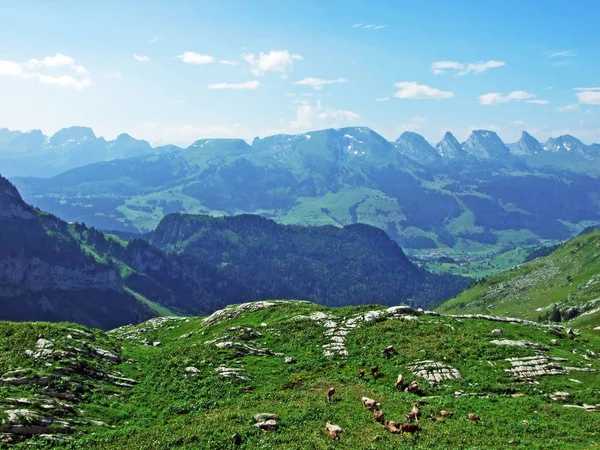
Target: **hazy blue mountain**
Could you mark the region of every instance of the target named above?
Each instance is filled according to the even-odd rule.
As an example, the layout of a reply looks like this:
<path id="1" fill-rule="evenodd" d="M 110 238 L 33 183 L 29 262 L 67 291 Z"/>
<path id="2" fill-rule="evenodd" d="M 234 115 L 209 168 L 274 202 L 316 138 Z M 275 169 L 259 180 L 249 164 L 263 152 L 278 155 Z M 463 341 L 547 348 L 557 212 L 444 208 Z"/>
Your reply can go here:
<path id="1" fill-rule="evenodd" d="M 516 142 L 508 145 L 508 147 L 513 155 L 522 156 L 533 156 L 539 153 L 544 151 L 544 150 L 538 140 L 536 139 L 527 132 L 523 131 L 520 139 Z"/>
<path id="2" fill-rule="evenodd" d="M 50 137 L 44 136 L 40 130 L 33 130 L 26 133 L 4 129 L 0 129 L 0 169 L 5 176 L 24 176 L 51 177 L 71 169 L 98 162 L 125 158 L 143 154 L 172 151 L 173 147 L 169 146 L 154 148 L 146 141 L 136 139 L 126 134 L 122 134 L 112 141 L 107 141 L 101 137 L 97 137 L 91 128 L 87 127 L 74 126 L 62 129 Z"/>
<path id="3" fill-rule="evenodd" d="M 287 224 L 344 226 L 355 223 L 365 223 L 379 227 L 405 248 L 418 249 L 449 247 L 464 250 L 498 249 L 548 239 L 566 239 L 600 218 L 600 208 L 594 196 L 599 189 L 600 164 L 589 164 L 598 154 L 599 145 L 586 146 L 565 136 L 549 141 L 556 150 L 543 149 L 533 136 L 524 132 L 519 141 L 507 147 L 493 131 L 475 130 L 462 147 L 450 132 L 434 148 L 416 133 L 405 133 L 393 144 L 366 126 L 314 131 L 295 135 L 277 135 L 254 139 L 251 145 L 240 139 L 201 139 L 185 149 L 177 148 L 78 167 L 48 179 L 13 178 L 26 199 L 37 206 L 72 221 L 84 222 L 99 228 L 132 232 L 153 230 L 165 215 L 175 212 L 218 215 L 259 214 Z M 123 136 L 119 140 L 133 142 L 129 137 Z M 87 130 L 87 141 L 94 141 Z"/>
<path id="4" fill-rule="evenodd" d="M 435 163 L 440 161 L 441 155 L 419 134 L 412 132 L 404 132 L 395 142 L 395 148 L 404 155 L 421 163 Z"/>
<path id="5" fill-rule="evenodd" d="M 487 130 L 474 130 L 466 141 L 462 145 L 463 149 L 469 154 L 479 160 L 498 161 L 504 161 L 509 155 L 509 149 L 502 141 L 495 132 Z"/>
<path id="6" fill-rule="evenodd" d="M 468 156 L 467 154 L 458 141 L 450 132 L 446 132 L 443 138 L 436 146 L 436 150 L 441 157 L 444 161 L 451 160 L 461 160 Z"/>

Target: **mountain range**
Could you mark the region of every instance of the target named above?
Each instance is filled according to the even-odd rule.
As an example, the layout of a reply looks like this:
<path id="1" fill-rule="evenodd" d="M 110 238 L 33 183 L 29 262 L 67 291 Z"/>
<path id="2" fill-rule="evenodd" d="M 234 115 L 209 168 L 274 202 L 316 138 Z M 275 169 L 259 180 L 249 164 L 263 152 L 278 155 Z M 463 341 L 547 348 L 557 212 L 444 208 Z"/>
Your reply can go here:
<path id="1" fill-rule="evenodd" d="M 146 141 L 136 139 L 127 134 L 121 134 L 114 140 L 108 141 L 101 137 L 97 137 L 91 128 L 76 126 L 62 129 L 50 137 L 46 136 L 39 130 L 32 130 L 28 132 L 12 131 L 5 128 L 0 128 L 0 172 L 7 176 L 27 176 L 50 177 L 73 168 L 97 162 L 125 158 L 137 155 L 171 150 L 176 147 L 170 146 L 154 148 Z"/>
<path id="2" fill-rule="evenodd" d="M 486 250 L 569 238 L 600 219 L 600 145 L 587 145 L 571 136 L 563 136 L 540 143 L 526 132 L 517 143 L 504 144 L 494 131 L 475 130 L 462 145 L 450 132 L 434 147 L 418 134 L 407 132 L 391 143 L 367 127 L 323 130 L 295 135 L 279 135 L 254 139 L 251 145 L 240 139 L 201 139 L 185 149 L 154 149 L 153 153 L 91 164 L 70 170 L 50 178 L 16 177 L 11 178 L 28 202 L 70 221 L 83 222 L 96 228 L 133 232 L 147 232 L 154 229 L 165 215 L 174 212 L 215 215 L 258 214 L 285 224 L 344 226 L 361 222 L 381 228 L 405 249 L 443 248 L 461 252 Z"/>
<path id="3" fill-rule="evenodd" d="M 468 284 L 468 279 L 450 275 L 433 275 L 411 263 L 398 245 L 379 229 L 366 225 L 307 227 L 278 224 L 271 220 L 249 215 L 222 218 L 194 215 L 170 214 L 163 219 L 156 230 L 143 237 L 124 240 L 78 223 L 69 223 L 26 204 L 12 184 L 0 176 L 0 320 L 18 320 L 72 321 L 95 327 L 108 328 L 140 321 L 158 315 L 191 314 L 207 314 L 232 303 L 270 298 L 287 299 L 305 298 L 330 306 L 375 303 L 394 305 L 401 301 L 417 306 L 427 306 L 457 293 Z"/>

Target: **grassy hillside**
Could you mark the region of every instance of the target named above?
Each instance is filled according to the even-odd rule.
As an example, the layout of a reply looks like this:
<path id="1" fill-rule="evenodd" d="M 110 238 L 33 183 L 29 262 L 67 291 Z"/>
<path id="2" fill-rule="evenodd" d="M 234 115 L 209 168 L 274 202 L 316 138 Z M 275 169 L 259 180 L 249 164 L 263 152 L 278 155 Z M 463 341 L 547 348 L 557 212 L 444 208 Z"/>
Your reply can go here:
<path id="1" fill-rule="evenodd" d="M 446 313 L 490 313 L 535 320 L 569 321 L 576 324 L 600 326 L 600 231 L 594 231 L 566 242 L 551 254 L 485 279 L 480 280 L 456 297 L 440 305 L 436 310 Z"/>
<path id="2" fill-rule="evenodd" d="M 2 432 L 9 433 L 37 426 L 44 437 L 20 438 L 5 433 L 1 439 L 19 441 L 11 448 L 46 448 L 58 446 L 74 449 L 234 449 L 417 448 L 462 448 L 581 449 L 596 445 L 600 439 L 596 412 L 600 403 L 599 332 L 583 332 L 573 340 L 551 334 L 545 326 L 423 314 L 408 308 L 388 309 L 375 306 L 329 309 L 307 302 L 268 302 L 232 306 L 207 318 L 164 318 L 104 333 L 64 324 L 24 324 L 0 323 L 0 413 Z M 380 401 L 388 419 L 403 422 L 414 402 L 420 402 L 422 430 L 416 436 L 389 434 L 360 403 L 363 396 Z M 264 432 L 254 427 L 253 415 L 260 413 L 278 414 L 279 431 Z M 394 386 L 398 373 L 420 384 L 419 394 L 396 391 Z M 340 442 L 333 442 L 323 428 L 328 420 L 344 429 Z M 434 362 L 439 363 L 437 382 L 428 382 L 422 369 Z M 443 409 L 455 413 L 441 424 L 427 418 Z M 543 375 L 525 374 L 525 364 L 537 363 Z M 380 350 L 393 344 L 398 353 L 386 359 Z M 325 398 L 329 387 L 337 388 L 331 404 Z M 380 374 L 375 380 L 367 373 L 377 363 Z M 357 377 L 360 368 L 368 370 L 364 381 Z M 479 423 L 467 419 L 468 413 L 480 416 Z M 234 445 L 233 434 L 239 434 L 240 445 Z M 491 333 L 499 327 L 503 335 Z M 6 380 L 25 379 L 22 383 Z"/>

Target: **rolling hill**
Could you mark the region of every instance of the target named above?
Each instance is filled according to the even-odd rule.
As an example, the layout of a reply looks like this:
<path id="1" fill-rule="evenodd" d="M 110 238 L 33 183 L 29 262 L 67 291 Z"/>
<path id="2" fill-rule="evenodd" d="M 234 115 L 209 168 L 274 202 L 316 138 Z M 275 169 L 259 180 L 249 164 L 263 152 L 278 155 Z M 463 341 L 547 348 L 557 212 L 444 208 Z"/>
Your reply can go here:
<path id="1" fill-rule="evenodd" d="M 189 314 L 208 314 L 231 303 L 269 298 L 291 299 L 305 298 L 327 305 L 337 306 L 378 302 L 391 305 L 404 301 L 417 306 L 426 306 L 459 292 L 467 283 L 467 279 L 450 275 L 433 275 L 411 263 L 398 245 L 379 229 L 365 225 L 352 225 L 344 228 L 285 226 L 257 216 L 243 216 L 219 219 L 206 216 L 168 215 L 147 239 L 135 238 L 127 241 L 79 223 L 68 223 L 26 204 L 12 184 L 0 176 L 0 320 L 25 320 L 72 321 L 105 329 L 146 319 L 158 315 Z"/>
<path id="2" fill-rule="evenodd" d="M 496 314 L 533 320 L 550 320 L 583 326 L 600 326 L 600 231 L 591 229 L 590 233 L 584 234 L 566 242 L 549 255 L 540 257 L 528 263 L 476 282 L 458 296 L 440 305 L 437 310 L 446 313 L 461 313 Z"/>

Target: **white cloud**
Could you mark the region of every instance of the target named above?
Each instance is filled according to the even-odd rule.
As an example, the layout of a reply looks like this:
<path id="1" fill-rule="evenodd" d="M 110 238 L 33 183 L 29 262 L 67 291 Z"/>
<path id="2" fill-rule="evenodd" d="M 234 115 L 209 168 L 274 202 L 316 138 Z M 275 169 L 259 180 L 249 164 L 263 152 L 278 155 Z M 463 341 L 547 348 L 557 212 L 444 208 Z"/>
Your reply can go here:
<path id="1" fill-rule="evenodd" d="M 32 59 L 27 63 L 28 68 L 39 68 L 43 67 L 48 68 L 55 68 L 67 66 L 73 66 L 75 62 L 73 58 L 69 56 L 57 52 L 54 56 L 50 56 L 46 57 L 42 60 Z"/>
<path id="2" fill-rule="evenodd" d="M 309 77 L 299 81 L 293 83 L 297 85 L 309 86 L 317 90 L 322 90 L 325 85 L 333 84 L 338 83 L 343 83 L 347 82 L 347 78 L 340 78 L 329 80 Z"/>
<path id="3" fill-rule="evenodd" d="M 157 128 L 158 126 L 156 123 L 152 122 L 146 122 L 142 123 L 142 128 L 150 129 Z"/>
<path id="4" fill-rule="evenodd" d="M 553 53 L 548 56 L 549 58 L 564 57 L 573 57 L 577 55 L 571 50 L 567 50 L 565 51 L 561 51 Z"/>
<path id="5" fill-rule="evenodd" d="M 510 100 L 522 100 L 529 99 L 535 97 L 534 95 L 529 93 L 525 91 L 520 90 L 518 91 L 513 91 L 509 94 L 507 98 Z"/>
<path id="6" fill-rule="evenodd" d="M 582 88 L 576 88 L 573 90 L 578 91 L 600 91 L 600 87 L 586 87 Z"/>
<path id="7" fill-rule="evenodd" d="M 210 89 L 221 89 L 244 90 L 254 90 L 258 88 L 260 84 L 257 80 L 250 81 L 239 83 L 222 83 L 212 84 L 207 87 Z"/>
<path id="8" fill-rule="evenodd" d="M 577 91 L 576 95 L 578 99 L 580 104 L 600 105 L 600 88 L 577 88 L 576 91 Z"/>
<path id="9" fill-rule="evenodd" d="M 86 75 L 89 73 L 87 69 L 80 65 L 71 65 L 72 69 L 76 72 L 81 75 Z"/>
<path id="10" fill-rule="evenodd" d="M 416 82 L 399 82 L 394 85 L 399 90 L 393 94 L 393 97 L 405 99 L 411 98 L 412 99 L 448 99 L 454 97 L 454 93 L 450 91 L 442 91 L 438 89 L 430 87 L 426 85 L 421 85 Z"/>
<path id="11" fill-rule="evenodd" d="M 389 101 L 390 99 L 390 97 L 382 97 L 380 98 L 376 98 L 375 101 L 380 102 Z"/>
<path id="12" fill-rule="evenodd" d="M 292 70 L 294 61 L 303 59 L 301 55 L 291 53 L 287 50 L 272 50 L 268 53 L 261 52 L 258 56 L 254 54 L 242 54 L 242 58 L 250 65 L 250 71 L 255 75 L 262 75 L 267 72 L 280 72 L 285 74 L 288 70 Z"/>
<path id="13" fill-rule="evenodd" d="M 364 25 L 361 23 L 356 23 L 358 24 L 354 24 L 353 27 L 354 28 L 360 27 Z"/>
<path id="14" fill-rule="evenodd" d="M 575 111 L 579 109 L 579 105 L 574 103 L 575 104 L 568 104 L 557 108 L 557 111 L 562 112 L 570 112 Z"/>
<path id="15" fill-rule="evenodd" d="M 149 42 L 150 44 L 154 44 L 159 41 L 163 39 L 161 36 L 155 36 L 157 37 L 153 37 Z"/>
<path id="16" fill-rule="evenodd" d="M 376 26 L 372 29 L 375 30 L 381 29 L 387 27 L 387 25 L 380 25 Z"/>
<path id="17" fill-rule="evenodd" d="M 121 73 L 117 71 L 110 71 L 112 72 L 108 72 L 103 76 L 108 79 L 121 79 L 122 77 Z"/>
<path id="18" fill-rule="evenodd" d="M 514 100 L 517 101 L 526 100 L 527 103 L 542 105 L 548 104 L 549 102 L 545 100 L 539 99 L 534 99 L 535 95 L 522 90 L 512 91 L 506 96 L 500 93 L 489 93 L 479 96 L 479 103 L 483 105 L 496 105 L 509 102 Z"/>
<path id="19" fill-rule="evenodd" d="M 220 60 L 219 63 L 225 65 L 237 66 L 237 62 L 229 60 Z"/>
<path id="20" fill-rule="evenodd" d="M 369 25 L 365 25 L 363 28 L 363 29 L 367 29 L 371 28 L 375 26 L 375 24 L 367 24 Z"/>
<path id="21" fill-rule="evenodd" d="M 134 54 L 133 57 L 136 60 L 140 62 L 147 62 L 151 59 L 147 56 L 142 55 Z"/>
<path id="22" fill-rule="evenodd" d="M 214 63 L 215 59 L 213 56 L 200 54 L 190 51 L 186 51 L 182 54 L 177 56 L 182 62 L 187 64 L 202 65 Z"/>
<path id="23" fill-rule="evenodd" d="M 479 103 L 483 105 L 494 105 L 507 102 L 509 101 L 507 97 L 503 97 L 502 94 L 498 93 L 488 93 L 480 96 L 479 97 Z"/>
<path id="24" fill-rule="evenodd" d="M 18 63 L 11 61 L 6 61 L 0 60 L 0 76 L 21 76 L 23 73 L 23 67 Z"/>
<path id="25" fill-rule="evenodd" d="M 91 84 L 91 79 L 87 77 L 81 80 L 79 80 L 69 75 L 56 76 L 42 75 L 38 75 L 37 77 L 40 82 L 44 84 L 49 84 L 67 88 L 72 88 L 78 90 L 80 90 Z"/>
<path id="26" fill-rule="evenodd" d="M 506 64 L 502 61 L 490 60 L 488 61 L 483 61 L 472 63 L 462 63 L 454 61 L 439 61 L 432 63 L 431 70 L 435 75 L 447 74 L 448 70 L 458 71 L 457 76 L 462 76 L 471 73 L 483 73 L 490 69 L 501 67 Z"/>
<path id="27" fill-rule="evenodd" d="M 0 61 L 0 76 L 8 76 L 26 79 L 32 79 L 44 84 L 54 85 L 66 88 L 80 90 L 92 84 L 92 82 L 87 69 L 80 65 L 75 64 L 75 60 L 71 57 L 57 52 L 55 55 L 46 57 L 41 60 L 31 59 L 27 62 L 22 64 L 14 61 Z M 56 74 L 57 69 L 73 71 L 75 75 L 67 74 Z"/>
<path id="28" fill-rule="evenodd" d="M 337 109 L 323 108 L 318 101 L 316 106 L 304 105 L 298 106 L 296 110 L 296 120 L 290 122 L 290 126 L 294 129 L 312 129 L 328 127 L 336 127 L 353 122 L 361 117 L 352 111 Z"/>

